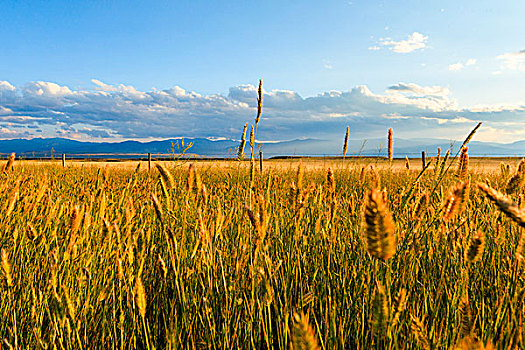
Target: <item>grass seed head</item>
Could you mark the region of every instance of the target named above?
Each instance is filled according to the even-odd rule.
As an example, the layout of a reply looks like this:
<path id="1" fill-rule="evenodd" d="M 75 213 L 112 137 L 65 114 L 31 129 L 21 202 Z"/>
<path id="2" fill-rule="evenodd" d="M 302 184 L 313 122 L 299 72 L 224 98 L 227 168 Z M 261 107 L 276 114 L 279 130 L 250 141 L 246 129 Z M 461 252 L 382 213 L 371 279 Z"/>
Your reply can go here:
<path id="1" fill-rule="evenodd" d="M 392 163 L 393 159 L 393 132 L 392 128 L 389 128 L 388 131 L 388 158 L 390 163 Z"/>
<path id="2" fill-rule="evenodd" d="M 315 350 L 320 349 L 319 344 L 318 346 L 317 338 L 313 329 L 309 322 L 308 316 L 303 313 L 299 314 L 295 313 L 294 316 L 294 321 L 292 333 L 292 342 L 293 350 Z"/>
<path id="3" fill-rule="evenodd" d="M 373 257 L 387 261 L 394 255 L 396 248 L 396 240 L 394 234 L 394 226 L 392 217 L 384 201 L 382 192 L 376 189 L 371 189 L 368 194 L 364 212 L 364 237 L 367 250 Z"/>
<path id="4" fill-rule="evenodd" d="M 472 264 L 476 262 L 482 258 L 484 249 L 485 241 L 485 234 L 481 231 L 477 231 L 471 239 L 466 255 L 467 261 Z"/>
<path id="5" fill-rule="evenodd" d="M 135 284 L 135 291 L 137 307 L 142 318 L 146 317 L 145 316 L 147 303 L 146 296 L 143 284 L 140 276 L 137 276 Z"/>
<path id="6" fill-rule="evenodd" d="M 241 139 L 237 154 L 238 159 L 241 160 L 244 158 L 244 151 L 246 143 L 246 134 L 248 123 L 246 123 L 243 129 L 242 136 L 241 134 Z"/>
<path id="7" fill-rule="evenodd" d="M 349 132 L 349 126 L 347 126 L 346 131 L 346 132 L 343 145 L 342 154 L 343 152 L 343 157 L 346 156 L 348 148 Z"/>
<path id="8" fill-rule="evenodd" d="M 477 186 L 486 196 L 496 204 L 498 208 L 518 224 L 522 227 L 525 227 L 525 210 L 521 209 L 513 200 L 502 193 L 483 183 L 478 183 Z"/>
<path id="9" fill-rule="evenodd" d="M 165 168 L 162 164 L 158 163 L 155 164 L 155 165 L 168 188 L 169 189 L 173 189 L 175 186 L 175 182 L 172 175 L 169 171 L 169 170 Z"/>
<path id="10" fill-rule="evenodd" d="M 459 183 L 454 186 L 451 191 L 445 202 L 444 206 L 443 215 L 443 220 L 446 222 L 451 220 L 458 215 L 461 214 L 466 207 L 468 201 L 470 190 L 470 179 Z"/>
<path id="11" fill-rule="evenodd" d="M 7 282 L 8 287 L 12 287 L 13 285 L 13 281 L 11 273 L 11 267 L 8 256 L 6 250 L 2 248 L 1 251 L 1 263 L 3 272 Z"/>
<path id="12" fill-rule="evenodd" d="M 464 179 L 468 176 L 469 168 L 469 164 L 468 147 L 464 147 L 461 151 L 460 158 L 458 166 L 457 175 L 460 179 Z"/>

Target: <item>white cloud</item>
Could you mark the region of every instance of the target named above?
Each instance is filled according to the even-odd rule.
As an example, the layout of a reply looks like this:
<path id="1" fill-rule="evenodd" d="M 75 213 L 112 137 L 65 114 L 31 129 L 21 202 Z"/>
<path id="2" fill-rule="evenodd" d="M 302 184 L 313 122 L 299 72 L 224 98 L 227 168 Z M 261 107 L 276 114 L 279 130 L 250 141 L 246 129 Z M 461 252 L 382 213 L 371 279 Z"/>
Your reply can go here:
<path id="1" fill-rule="evenodd" d="M 119 90 L 115 87 L 111 85 L 106 84 L 96 79 L 91 79 L 92 82 L 96 85 L 97 85 L 96 89 L 98 90 L 105 91 L 115 91 Z"/>
<path id="2" fill-rule="evenodd" d="M 176 86 L 164 90 L 140 91 L 129 85 L 110 86 L 97 80 L 97 90 L 76 90 L 53 83 L 41 82 L 29 83 L 18 89 L 6 82 L 0 82 L 0 128 L 8 129 L 0 133 L 0 137 L 66 136 L 71 138 L 136 139 L 165 138 L 182 136 L 193 137 L 215 137 L 238 138 L 244 123 L 253 120 L 256 108 L 257 88 L 253 85 L 242 85 L 230 88 L 228 95 L 215 94 L 203 95 Z M 259 135 L 262 140 L 287 139 L 304 137 L 327 138 L 335 137 L 350 124 L 355 138 L 369 138 L 384 134 L 385 127 L 396 127 L 398 136 L 415 134 L 451 137 L 461 129 L 462 125 L 479 121 L 490 121 L 494 127 L 509 130 L 516 127 L 504 123 L 520 123 L 525 117 L 525 103 L 511 106 L 479 106 L 462 110 L 448 88 L 441 86 L 423 86 L 413 83 L 400 82 L 391 86 L 383 93 L 372 92 L 365 84 L 346 91 L 329 91 L 310 97 L 303 97 L 294 91 L 278 89 L 264 91 L 263 118 L 259 127 Z M 9 98 L 3 98 L 5 90 L 9 92 Z"/>
<path id="3" fill-rule="evenodd" d="M 425 87 L 412 83 L 405 83 L 401 82 L 391 86 L 387 90 L 394 91 L 399 91 L 407 93 L 411 93 L 416 95 L 423 96 L 427 95 L 434 96 L 447 96 L 450 94 L 450 90 L 447 88 L 439 86 Z"/>
<path id="4" fill-rule="evenodd" d="M 397 53 L 408 53 L 412 52 L 416 50 L 423 50 L 426 46 L 426 42 L 428 41 L 428 37 L 418 32 L 414 32 L 410 34 L 406 40 L 395 41 L 390 38 L 386 38 L 380 39 L 379 43 L 380 45 L 389 47 L 393 51 Z"/>
<path id="5" fill-rule="evenodd" d="M 513 70 L 517 70 L 525 73 L 525 49 L 517 52 L 506 53 L 496 57 L 497 59 L 502 61 L 502 68 Z"/>
<path id="6" fill-rule="evenodd" d="M 380 50 L 380 47 L 376 45 L 368 47 L 368 50 L 375 51 Z"/>
<path id="7" fill-rule="evenodd" d="M 459 71 L 463 69 L 464 67 L 464 66 L 461 62 L 457 62 L 459 63 L 456 63 L 449 65 L 448 69 L 450 70 L 448 71 Z"/>
<path id="8" fill-rule="evenodd" d="M 477 61 L 477 59 L 471 58 L 469 58 L 465 63 L 459 62 L 452 64 L 450 64 L 448 68 L 450 72 L 451 71 L 459 71 L 465 68 L 465 67 L 472 66 L 476 65 Z"/>

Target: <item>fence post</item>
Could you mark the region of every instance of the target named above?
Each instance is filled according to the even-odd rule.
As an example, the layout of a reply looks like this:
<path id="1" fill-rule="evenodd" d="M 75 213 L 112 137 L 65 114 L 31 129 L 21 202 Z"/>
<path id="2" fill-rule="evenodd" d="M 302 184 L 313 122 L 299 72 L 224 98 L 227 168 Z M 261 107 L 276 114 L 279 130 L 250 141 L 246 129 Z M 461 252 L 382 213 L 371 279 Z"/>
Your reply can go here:
<path id="1" fill-rule="evenodd" d="M 152 170 L 151 169 L 151 153 L 148 153 L 148 171 Z"/>
<path id="2" fill-rule="evenodd" d="M 263 155 L 262 151 L 259 151 L 259 156 L 260 170 L 261 174 L 263 171 Z"/>
<path id="3" fill-rule="evenodd" d="M 65 169 L 66 164 L 65 163 L 66 159 L 65 157 L 65 153 L 63 153 L 62 156 L 62 165 Z"/>
<path id="4" fill-rule="evenodd" d="M 426 165 L 425 152 L 426 151 L 422 151 L 422 169 L 424 169 Z"/>

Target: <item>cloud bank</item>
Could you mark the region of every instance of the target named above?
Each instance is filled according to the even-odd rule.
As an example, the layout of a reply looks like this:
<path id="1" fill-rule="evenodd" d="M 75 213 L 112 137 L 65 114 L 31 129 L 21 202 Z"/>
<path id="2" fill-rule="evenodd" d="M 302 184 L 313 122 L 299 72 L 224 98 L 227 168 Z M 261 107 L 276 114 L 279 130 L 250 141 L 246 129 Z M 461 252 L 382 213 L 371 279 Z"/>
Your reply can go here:
<path id="1" fill-rule="evenodd" d="M 50 82 L 30 82 L 18 88 L 5 81 L 0 81 L 0 138 L 61 137 L 89 140 L 157 139 L 184 136 L 188 137 L 239 138 L 244 123 L 252 121 L 255 114 L 257 90 L 254 85 L 242 85 L 230 88 L 227 95 L 220 94 L 202 95 L 177 86 L 164 90 L 140 91 L 129 85 L 110 85 L 93 78 L 94 89 L 90 90 L 77 90 Z M 478 106 L 470 108 L 460 108 L 448 88 L 439 86 L 422 86 L 412 83 L 401 82 L 391 86 L 383 93 L 373 93 L 366 85 L 358 86 L 346 91 L 329 91 L 310 97 L 303 97 L 296 92 L 288 90 L 273 90 L 264 92 L 264 107 L 258 135 L 261 140 L 283 140 L 301 138 L 339 138 L 349 124 L 353 138 L 372 138 L 382 136 L 389 127 L 395 128 L 397 137 L 413 138 L 424 137 L 462 138 L 477 121 L 485 121 L 485 127 L 480 131 L 478 139 L 489 141 L 514 141 L 525 137 L 525 104 L 509 106 Z"/>

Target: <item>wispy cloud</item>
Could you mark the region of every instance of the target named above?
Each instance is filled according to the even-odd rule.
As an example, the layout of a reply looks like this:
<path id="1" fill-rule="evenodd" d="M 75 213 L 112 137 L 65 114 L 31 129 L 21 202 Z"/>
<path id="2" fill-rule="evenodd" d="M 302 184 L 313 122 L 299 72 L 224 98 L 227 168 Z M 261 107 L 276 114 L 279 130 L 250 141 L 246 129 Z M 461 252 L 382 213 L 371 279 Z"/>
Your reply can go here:
<path id="1" fill-rule="evenodd" d="M 426 36 L 418 32 L 414 32 L 410 34 L 406 40 L 395 41 L 390 38 L 383 38 L 379 40 L 379 45 L 387 47 L 394 52 L 399 53 L 409 53 L 418 50 L 423 50 L 426 46 L 428 40 L 428 36 Z M 378 49 L 378 46 L 373 46 L 368 49 Z"/>
<path id="2" fill-rule="evenodd" d="M 477 64 L 477 59 L 471 58 L 467 60 L 466 61 L 465 63 L 459 62 L 451 64 L 448 66 L 449 71 L 459 71 L 466 67 L 473 66 Z"/>
<path id="3" fill-rule="evenodd" d="M 459 71 L 463 69 L 464 67 L 464 66 L 461 62 L 457 62 L 459 63 L 450 64 L 448 68 L 450 72 L 451 71 Z"/>
<path id="4" fill-rule="evenodd" d="M 506 53 L 496 57 L 497 59 L 502 61 L 502 68 L 513 70 L 517 70 L 525 73 L 525 49 L 517 52 Z"/>
<path id="5" fill-rule="evenodd" d="M 175 86 L 164 90 L 140 91 L 129 85 L 110 85 L 94 79 L 95 88 L 91 90 L 77 90 L 50 82 L 32 82 L 20 87 L 15 87 L 7 82 L 0 82 L 0 138 L 30 137 L 41 136 L 49 137 L 58 136 L 81 139 L 111 140 L 165 138 L 181 136 L 194 137 L 216 137 L 237 138 L 245 122 L 252 120 L 256 109 L 257 88 L 252 85 L 242 85 L 230 88 L 228 95 L 215 94 L 204 95 Z M 387 127 L 396 127 L 398 135 L 407 137 L 427 133 L 437 137 L 452 137 L 463 134 L 476 121 L 486 121 L 490 126 L 517 137 L 525 136 L 510 132 L 517 127 L 505 123 L 520 123 L 525 117 L 525 105 L 481 106 L 460 109 L 447 86 L 423 86 L 413 83 L 400 82 L 391 86 L 383 93 L 375 93 L 363 84 L 348 91 L 330 91 L 306 98 L 294 91 L 280 90 L 264 91 L 264 105 L 259 134 L 263 140 L 290 139 L 304 137 L 329 138 L 335 137 L 350 124 L 355 138 L 369 138 L 381 136 Z"/>

